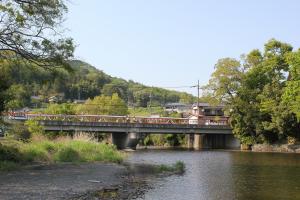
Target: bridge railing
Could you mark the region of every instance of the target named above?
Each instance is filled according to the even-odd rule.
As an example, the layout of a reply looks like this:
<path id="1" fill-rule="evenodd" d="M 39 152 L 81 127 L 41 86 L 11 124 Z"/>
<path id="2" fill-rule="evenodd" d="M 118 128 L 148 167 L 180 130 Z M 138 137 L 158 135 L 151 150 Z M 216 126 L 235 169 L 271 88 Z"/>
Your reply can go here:
<path id="1" fill-rule="evenodd" d="M 61 115 L 41 114 L 19 113 L 12 113 L 8 115 L 11 119 L 22 120 L 28 120 L 32 119 L 41 120 L 58 121 L 81 122 L 98 122 L 121 123 L 127 123 L 150 124 L 178 124 L 211 125 L 228 125 L 228 117 L 201 116 L 197 121 L 193 120 L 193 124 L 189 118 L 180 118 L 158 117 L 139 117 L 121 116 L 99 115 Z"/>

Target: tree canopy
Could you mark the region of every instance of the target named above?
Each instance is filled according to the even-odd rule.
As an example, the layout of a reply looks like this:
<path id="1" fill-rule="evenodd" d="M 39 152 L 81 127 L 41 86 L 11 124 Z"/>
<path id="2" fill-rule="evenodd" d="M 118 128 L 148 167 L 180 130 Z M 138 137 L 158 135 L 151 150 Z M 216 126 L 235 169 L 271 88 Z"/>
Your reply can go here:
<path id="1" fill-rule="evenodd" d="M 67 12 L 67 8 L 63 0 L 2 0 L 0 3 L 0 58 L 11 59 L 16 58 L 20 59 L 21 58 L 34 63 L 37 65 L 44 67 L 63 66 L 67 67 L 68 65 L 67 60 L 73 56 L 74 46 L 71 38 L 64 38 L 62 35 L 63 31 L 60 27 L 63 20 L 63 16 Z"/>
<path id="2" fill-rule="evenodd" d="M 205 86 L 207 97 L 226 104 L 225 111 L 229 114 L 234 134 L 244 143 L 251 144 L 251 143 L 274 142 L 286 139 L 288 137 L 300 139 L 299 112 L 300 112 L 299 105 L 300 94 L 299 90 L 300 72 L 300 62 L 299 51 L 293 53 L 291 45 L 272 39 L 265 44 L 263 53 L 256 49 L 246 55 L 242 56 L 240 61 L 230 58 L 220 59 L 216 65 L 215 70 L 207 86 Z"/>

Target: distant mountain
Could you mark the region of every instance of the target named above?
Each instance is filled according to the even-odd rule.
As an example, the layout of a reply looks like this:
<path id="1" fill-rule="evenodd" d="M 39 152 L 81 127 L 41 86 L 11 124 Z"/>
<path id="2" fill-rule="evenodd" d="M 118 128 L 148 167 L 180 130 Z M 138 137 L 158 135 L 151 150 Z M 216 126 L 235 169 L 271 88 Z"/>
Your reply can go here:
<path id="1" fill-rule="evenodd" d="M 74 72 L 68 72 L 63 69 L 47 70 L 31 66 L 13 65 L 3 66 L 6 77 L 9 77 L 13 95 L 16 98 L 25 98 L 22 105 L 26 105 L 32 100 L 27 96 L 40 96 L 42 100 L 48 98 L 51 96 L 58 95 L 62 96 L 63 101 L 72 101 L 78 99 L 84 100 L 85 99 L 92 98 L 99 95 L 105 95 L 110 96 L 114 93 L 116 93 L 126 102 L 130 105 L 134 105 L 139 107 L 154 106 L 160 106 L 167 103 L 176 102 L 191 103 L 195 101 L 195 97 L 188 93 L 169 90 L 157 87 L 151 87 L 132 81 L 128 81 L 121 78 L 113 77 L 85 62 L 78 60 L 73 60 L 69 62 Z M 17 94 L 19 90 L 20 93 L 29 94 L 27 95 Z"/>

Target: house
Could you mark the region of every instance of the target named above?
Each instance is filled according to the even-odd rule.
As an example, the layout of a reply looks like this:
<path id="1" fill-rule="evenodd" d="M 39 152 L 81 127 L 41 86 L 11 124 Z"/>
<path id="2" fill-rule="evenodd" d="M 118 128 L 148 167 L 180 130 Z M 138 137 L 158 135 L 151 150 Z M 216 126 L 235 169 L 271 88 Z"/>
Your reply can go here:
<path id="1" fill-rule="evenodd" d="M 87 101 L 85 100 L 83 100 L 77 99 L 72 102 L 75 104 L 83 104 Z"/>
<path id="2" fill-rule="evenodd" d="M 180 113 L 189 113 L 191 110 L 191 105 L 186 104 L 182 103 L 169 103 L 165 105 L 164 110 L 169 113 L 175 112 Z"/>
<path id="3" fill-rule="evenodd" d="M 194 103 L 192 107 L 192 114 L 196 116 L 198 115 L 201 116 L 224 116 L 224 110 L 223 112 L 224 106 L 224 105 L 220 104 L 222 105 L 213 106 L 208 103 L 199 103 L 199 107 L 197 109 L 197 103 Z"/>

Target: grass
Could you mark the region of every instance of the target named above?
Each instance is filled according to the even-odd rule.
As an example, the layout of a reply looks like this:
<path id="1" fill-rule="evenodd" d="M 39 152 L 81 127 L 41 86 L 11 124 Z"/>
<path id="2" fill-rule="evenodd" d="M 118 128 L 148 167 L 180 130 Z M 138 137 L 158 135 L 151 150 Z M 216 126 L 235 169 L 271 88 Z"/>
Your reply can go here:
<path id="1" fill-rule="evenodd" d="M 156 166 L 155 167 L 156 172 L 160 173 L 167 172 L 176 173 L 181 174 L 185 172 L 185 166 L 184 162 L 180 161 L 175 162 L 177 163 L 171 165 L 167 165 L 163 164 Z"/>
<path id="2" fill-rule="evenodd" d="M 15 169 L 19 165 L 34 163 L 49 163 L 72 162 L 96 162 L 94 161 L 108 162 L 121 163 L 124 157 L 124 154 L 120 153 L 113 145 L 109 145 L 104 143 L 99 143 L 90 138 L 83 136 L 78 135 L 73 138 L 65 137 L 59 138 L 55 140 L 49 140 L 44 138 L 40 138 L 31 142 L 26 143 L 20 142 L 13 140 L 5 140 L 0 142 L 0 170 L 2 171 L 10 169 Z"/>

